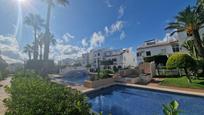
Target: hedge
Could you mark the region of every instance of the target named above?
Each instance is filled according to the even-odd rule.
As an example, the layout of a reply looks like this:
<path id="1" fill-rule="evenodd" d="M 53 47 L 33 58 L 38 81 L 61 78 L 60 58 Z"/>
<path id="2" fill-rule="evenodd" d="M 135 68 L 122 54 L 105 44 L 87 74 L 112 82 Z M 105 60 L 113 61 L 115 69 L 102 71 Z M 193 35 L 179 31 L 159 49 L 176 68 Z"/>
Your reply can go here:
<path id="1" fill-rule="evenodd" d="M 87 101 L 86 97 L 78 91 L 63 86 L 55 83 L 53 83 L 47 80 L 45 80 L 39 76 L 31 72 L 30 73 L 26 72 L 25 73 L 21 72 L 22 73 L 17 73 L 11 82 L 11 86 L 7 89 L 10 94 L 10 98 L 9 98 L 4 101 L 8 109 L 6 113 L 8 115 L 89 115 L 90 113 L 90 106 Z"/>

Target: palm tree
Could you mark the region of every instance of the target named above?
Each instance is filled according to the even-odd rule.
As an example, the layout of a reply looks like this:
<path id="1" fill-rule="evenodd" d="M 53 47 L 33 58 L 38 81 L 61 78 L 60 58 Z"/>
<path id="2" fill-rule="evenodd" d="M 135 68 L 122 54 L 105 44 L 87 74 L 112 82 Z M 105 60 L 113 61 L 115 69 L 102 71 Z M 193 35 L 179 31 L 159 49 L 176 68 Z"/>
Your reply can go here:
<path id="1" fill-rule="evenodd" d="M 44 55 L 44 59 L 47 60 L 48 60 L 49 56 L 49 48 L 50 44 L 49 39 L 50 30 L 49 29 L 50 25 L 51 11 L 53 7 L 55 4 L 59 4 L 65 6 L 69 3 L 68 0 L 41 0 L 44 1 L 47 3 L 47 9 L 48 7 L 47 12 L 46 22 L 45 31 L 45 36 L 46 34 L 45 40 Z"/>
<path id="2" fill-rule="evenodd" d="M 54 45 L 56 45 L 57 42 L 55 38 L 54 40 L 54 35 L 53 34 L 49 34 L 49 38 L 48 36 L 49 39 L 48 40 L 49 44 Z"/>
<path id="3" fill-rule="evenodd" d="M 197 8 L 192 7 L 188 6 L 183 11 L 179 12 L 177 16 L 175 17 L 177 21 L 169 23 L 167 27 L 166 26 L 166 30 L 175 30 L 171 33 L 174 34 L 176 32 L 186 32 L 188 36 L 192 36 L 193 42 L 194 40 L 194 45 L 197 51 L 199 56 L 204 57 L 204 46 L 202 45 L 202 41 L 200 36 L 199 31 L 203 26 L 204 22 L 204 17 L 200 15 L 201 14 L 197 12 Z"/>
<path id="4" fill-rule="evenodd" d="M 26 53 L 28 53 L 29 60 L 31 60 L 31 55 L 33 51 L 33 47 L 29 44 L 27 44 L 24 48 L 23 52 Z"/>
<path id="5" fill-rule="evenodd" d="M 27 25 L 32 27 L 34 32 L 34 60 L 37 60 L 38 54 L 37 38 L 37 31 L 41 29 L 41 28 L 44 24 L 43 23 L 44 21 L 39 15 L 35 14 L 29 14 L 29 15 L 25 17 L 25 22 L 23 23 L 27 24 Z"/>
<path id="6" fill-rule="evenodd" d="M 197 0 L 197 7 L 200 8 L 204 8 L 204 0 Z"/>
<path id="7" fill-rule="evenodd" d="M 198 55 L 194 45 L 194 41 L 192 40 L 186 40 L 183 44 L 182 46 L 187 49 L 192 57 L 198 58 Z"/>
<path id="8" fill-rule="evenodd" d="M 44 59 L 43 58 L 43 50 L 44 40 L 45 34 L 44 33 L 40 33 L 38 37 L 38 43 L 40 50 L 39 48 L 40 52 L 40 56 L 39 54 L 40 57 L 40 60 Z"/>

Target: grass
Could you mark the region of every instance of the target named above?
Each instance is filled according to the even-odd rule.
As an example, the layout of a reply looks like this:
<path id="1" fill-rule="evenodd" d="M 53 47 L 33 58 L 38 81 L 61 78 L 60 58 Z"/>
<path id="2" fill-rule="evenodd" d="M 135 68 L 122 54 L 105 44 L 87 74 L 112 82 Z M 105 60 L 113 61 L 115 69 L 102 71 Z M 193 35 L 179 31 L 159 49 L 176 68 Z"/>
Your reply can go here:
<path id="1" fill-rule="evenodd" d="M 176 78 L 165 78 L 164 81 L 161 82 L 160 85 L 171 86 L 179 87 L 186 88 L 195 88 L 204 89 L 204 79 L 200 80 L 192 80 L 193 83 L 189 83 L 186 77 L 180 77 Z"/>

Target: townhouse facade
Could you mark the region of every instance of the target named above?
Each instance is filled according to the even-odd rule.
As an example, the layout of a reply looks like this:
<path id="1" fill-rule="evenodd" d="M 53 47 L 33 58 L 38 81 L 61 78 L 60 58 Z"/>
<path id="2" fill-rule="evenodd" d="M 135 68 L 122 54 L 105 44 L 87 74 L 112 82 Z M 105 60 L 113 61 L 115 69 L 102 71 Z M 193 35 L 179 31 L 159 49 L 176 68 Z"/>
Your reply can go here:
<path id="1" fill-rule="evenodd" d="M 129 48 L 125 49 L 114 49 L 116 50 L 110 49 L 105 49 L 105 48 L 103 49 L 92 50 L 88 53 L 82 54 L 83 62 L 82 60 L 82 64 L 85 68 L 88 64 L 92 69 L 103 68 L 107 68 L 111 69 L 116 68 L 120 68 L 135 67 L 136 65 L 136 60 L 131 51 Z M 104 64 L 105 62 L 109 62 L 109 64 Z"/>
<path id="2" fill-rule="evenodd" d="M 175 35 L 171 36 L 166 36 L 164 40 L 153 39 L 151 40 L 145 41 L 141 46 L 137 47 L 136 52 L 137 64 L 140 64 L 144 62 L 144 58 L 146 57 L 150 57 L 156 55 L 166 55 L 167 57 L 176 52 L 180 52 L 180 51 L 184 52 L 188 51 L 186 49 L 182 47 L 182 45 L 187 38 L 188 38 L 186 34 L 187 33 L 182 32 L 180 33 L 176 33 Z"/>

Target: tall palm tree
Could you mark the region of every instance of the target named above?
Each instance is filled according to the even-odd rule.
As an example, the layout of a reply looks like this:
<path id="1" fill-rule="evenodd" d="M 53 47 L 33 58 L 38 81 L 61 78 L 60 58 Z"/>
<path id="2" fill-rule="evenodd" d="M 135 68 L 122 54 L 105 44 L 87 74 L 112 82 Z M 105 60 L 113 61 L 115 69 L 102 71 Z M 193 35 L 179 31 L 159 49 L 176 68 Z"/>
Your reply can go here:
<path id="1" fill-rule="evenodd" d="M 49 44 L 54 45 L 56 45 L 56 39 L 54 39 L 54 35 L 53 34 L 49 34 L 49 38 L 48 36 L 49 39 L 48 40 Z"/>
<path id="2" fill-rule="evenodd" d="M 65 6 L 69 3 L 68 0 L 41 0 L 44 1 L 47 3 L 47 12 L 46 23 L 45 30 L 46 28 L 45 33 L 46 37 L 45 38 L 44 56 L 44 59 L 47 60 L 48 60 L 49 56 L 49 48 L 50 44 L 49 39 L 50 29 L 49 31 L 50 26 L 51 12 L 52 9 L 54 5 L 59 4 Z"/>
<path id="3" fill-rule="evenodd" d="M 38 43 L 40 50 L 39 48 L 40 51 L 40 55 L 39 53 L 40 60 L 43 60 L 43 50 L 44 40 L 45 34 L 44 33 L 40 33 L 38 36 Z"/>
<path id="4" fill-rule="evenodd" d="M 200 8 L 204 8 L 204 0 L 197 0 L 197 7 Z"/>
<path id="5" fill-rule="evenodd" d="M 31 59 L 31 55 L 33 51 L 33 47 L 29 44 L 27 44 L 24 48 L 23 52 L 26 53 L 28 53 L 28 57 L 30 61 Z"/>
<path id="6" fill-rule="evenodd" d="M 38 51 L 37 38 L 37 34 L 38 30 L 40 30 L 43 25 L 44 21 L 39 15 L 30 13 L 29 15 L 25 17 L 25 19 L 24 23 L 27 24 L 27 25 L 32 27 L 33 28 L 34 36 L 34 60 L 37 60 L 38 56 Z"/>
<path id="7" fill-rule="evenodd" d="M 199 56 L 204 57 L 204 46 L 202 45 L 202 41 L 200 36 L 199 31 L 203 26 L 204 22 L 204 17 L 199 14 L 201 13 L 198 13 L 196 8 L 188 6 L 183 11 L 179 12 L 177 16 L 175 17 L 176 21 L 174 22 L 169 23 L 167 27 L 164 29 L 169 30 L 173 30 L 172 34 L 174 34 L 176 32 L 186 32 L 188 36 L 192 36 L 193 42 L 194 40 L 194 45 L 197 51 Z"/>

